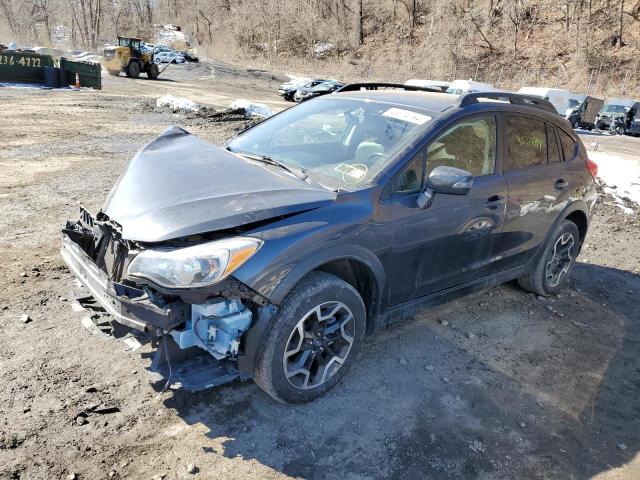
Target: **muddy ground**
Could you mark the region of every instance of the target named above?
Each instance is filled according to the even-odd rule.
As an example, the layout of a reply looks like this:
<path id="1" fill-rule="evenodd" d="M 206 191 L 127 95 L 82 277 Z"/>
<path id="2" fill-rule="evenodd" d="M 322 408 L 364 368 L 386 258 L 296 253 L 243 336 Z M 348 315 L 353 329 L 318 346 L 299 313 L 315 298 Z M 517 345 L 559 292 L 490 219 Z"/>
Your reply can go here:
<path id="1" fill-rule="evenodd" d="M 323 398 L 304 406 L 286 406 L 274 402 L 253 383 L 238 383 L 196 394 L 171 390 L 158 397 L 146 378 L 147 349 L 127 354 L 124 344 L 97 336 L 81 326 L 82 313 L 72 312 L 68 298 L 70 276 L 58 254 L 60 229 L 66 218 L 75 218 L 80 203 L 95 211 L 135 150 L 176 122 L 213 142 L 221 143 L 247 124 L 242 118 L 212 122 L 193 115 L 186 117 L 153 109 L 154 99 L 166 92 L 223 107 L 236 97 L 267 101 L 274 109 L 286 105 L 274 94 L 278 76 L 218 63 L 169 69 L 165 82 L 106 78 L 103 92 L 0 88 L 0 312 L 0 479 L 114 478 L 313 479 L 425 478 L 432 479 L 640 479 L 640 216 L 623 214 L 609 197 L 601 197 L 573 283 L 560 296 L 542 300 L 509 284 L 423 312 L 412 322 L 368 339 L 357 364 L 343 382 Z M 607 139 L 600 147 L 615 153 L 621 144 Z M 640 146 L 625 139 L 623 148 L 640 153 Z"/>

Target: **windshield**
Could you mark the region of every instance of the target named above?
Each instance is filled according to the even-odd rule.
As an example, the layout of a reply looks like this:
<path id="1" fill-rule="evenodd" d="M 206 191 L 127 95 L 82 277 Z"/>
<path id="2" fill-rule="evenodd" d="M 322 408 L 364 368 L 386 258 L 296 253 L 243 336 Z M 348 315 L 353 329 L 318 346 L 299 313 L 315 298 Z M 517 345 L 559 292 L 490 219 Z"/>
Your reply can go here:
<path id="1" fill-rule="evenodd" d="M 312 100 L 291 108 L 249 130 L 229 142 L 228 149 L 232 152 L 266 156 L 283 163 L 304 169 L 312 177 L 316 176 L 321 183 L 334 187 L 360 186 L 365 184 L 384 168 L 395 155 L 430 122 L 435 114 L 416 107 L 398 106 L 384 102 L 328 96 Z"/>
<path id="2" fill-rule="evenodd" d="M 603 112 L 610 113 L 625 113 L 628 109 L 628 107 L 623 105 L 613 104 L 608 104 L 604 106 Z"/>

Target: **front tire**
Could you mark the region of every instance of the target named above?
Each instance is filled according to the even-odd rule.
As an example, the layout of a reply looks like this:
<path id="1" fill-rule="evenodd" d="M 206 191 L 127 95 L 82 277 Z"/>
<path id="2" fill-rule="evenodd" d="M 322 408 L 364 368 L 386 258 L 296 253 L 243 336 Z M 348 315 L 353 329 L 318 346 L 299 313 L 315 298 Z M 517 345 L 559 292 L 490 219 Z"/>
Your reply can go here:
<path id="1" fill-rule="evenodd" d="M 322 395 L 336 385 L 346 373 L 359 351 L 366 326 L 366 310 L 363 300 L 355 288 L 339 278 L 324 272 L 312 272 L 297 284 L 284 300 L 270 326 L 258 350 L 254 380 L 265 392 L 278 401 L 292 404 L 309 402 Z"/>
<path id="2" fill-rule="evenodd" d="M 157 64 L 156 63 L 152 63 L 148 65 L 147 74 L 148 78 L 154 80 L 158 78 L 160 71 L 159 73 L 159 68 Z"/>
<path id="3" fill-rule="evenodd" d="M 518 283 L 523 289 L 544 296 L 554 295 L 563 288 L 571 274 L 574 267 L 580 246 L 580 240 L 579 231 L 575 223 L 569 220 L 564 220 L 556 228 L 545 247 L 533 271 L 519 278 Z"/>

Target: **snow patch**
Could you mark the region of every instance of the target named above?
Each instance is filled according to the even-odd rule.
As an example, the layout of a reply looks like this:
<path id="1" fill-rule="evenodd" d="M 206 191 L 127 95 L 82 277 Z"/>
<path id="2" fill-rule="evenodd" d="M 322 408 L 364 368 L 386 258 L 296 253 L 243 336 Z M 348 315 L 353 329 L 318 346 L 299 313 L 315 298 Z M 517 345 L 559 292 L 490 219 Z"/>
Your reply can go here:
<path id="1" fill-rule="evenodd" d="M 198 111 L 202 107 L 198 104 L 190 100 L 183 97 L 176 97 L 170 94 L 167 94 L 157 99 L 156 105 L 158 108 L 162 108 L 169 107 L 173 112 L 182 111 Z"/>
<path id="2" fill-rule="evenodd" d="M 628 208 L 623 200 L 625 198 L 631 200 L 640 205 L 640 163 L 614 155 L 598 151 L 588 151 L 588 157 L 598 165 L 598 176 L 606 185 L 603 190 L 616 198 L 618 206 L 626 213 L 633 213 L 632 209 Z"/>
<path id="3" fill-rule="evenodd" d="M 269 107 L 264 104 L 260 103 L 254 103 L 248 100 L 244 99 L 236 99 L 230 106 L 231 109 L 244 109 L 246 114 L 249 115 L 265 118 L 269 117 L 273 115 L 273 113 Z"/>

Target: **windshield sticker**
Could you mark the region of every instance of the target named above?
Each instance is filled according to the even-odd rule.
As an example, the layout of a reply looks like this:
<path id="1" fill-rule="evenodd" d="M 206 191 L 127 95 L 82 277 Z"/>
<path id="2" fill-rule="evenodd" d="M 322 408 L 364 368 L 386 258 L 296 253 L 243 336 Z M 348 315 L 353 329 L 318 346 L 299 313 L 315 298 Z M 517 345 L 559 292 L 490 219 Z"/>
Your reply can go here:
<path id="1" fill-rule="evenodd" d="M 356 184 L 364 178 L 368 171 L 367 165 L 363 164 L 354 164 L 350 165 L 346 164 L 339 164 L 334 170 L 342 174 L 342 178 L 345 183 L 352 184 Z"/>
<path id="2" fill-rule="evenodd" d="M 392 118 L 417 125 L 421 125 L 430 121 L 432 117 L 411 111 L 393 107 L 381 114 L 386 117 Z"/>

